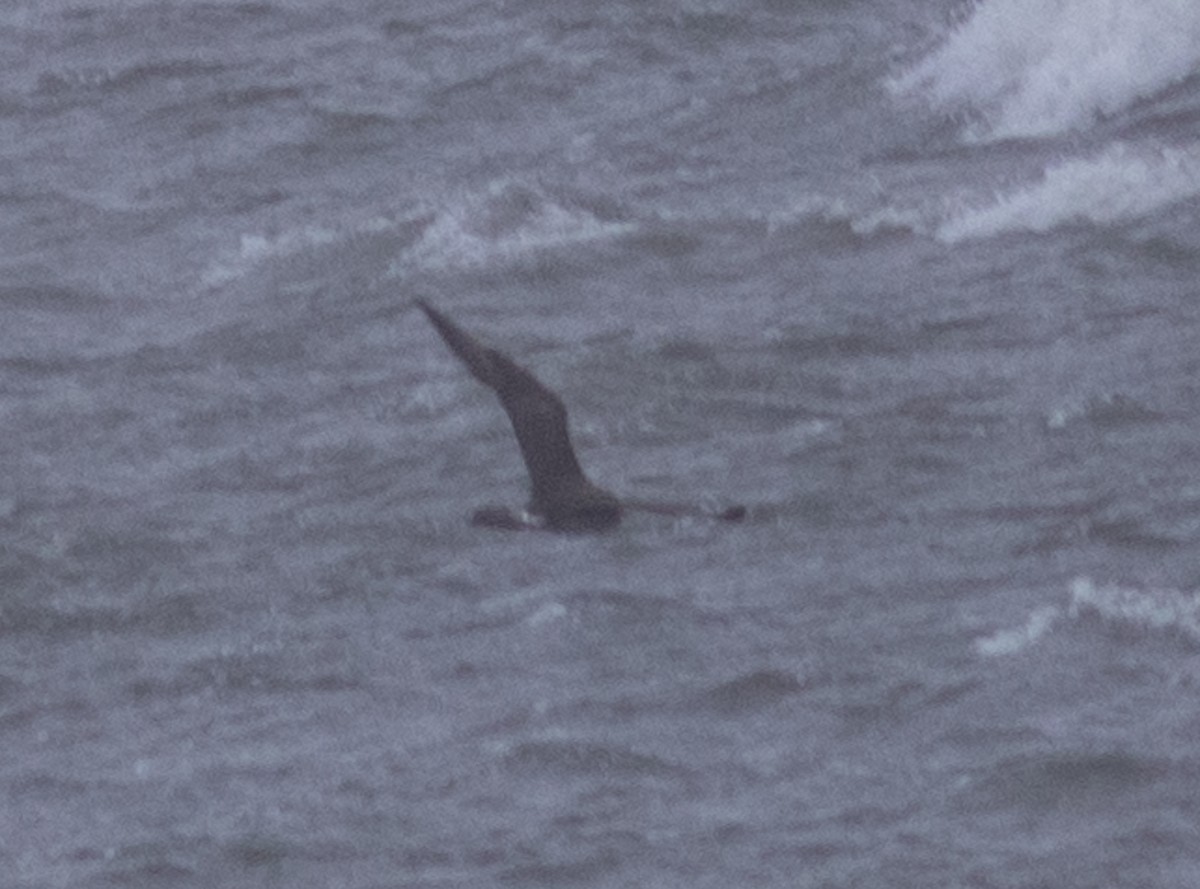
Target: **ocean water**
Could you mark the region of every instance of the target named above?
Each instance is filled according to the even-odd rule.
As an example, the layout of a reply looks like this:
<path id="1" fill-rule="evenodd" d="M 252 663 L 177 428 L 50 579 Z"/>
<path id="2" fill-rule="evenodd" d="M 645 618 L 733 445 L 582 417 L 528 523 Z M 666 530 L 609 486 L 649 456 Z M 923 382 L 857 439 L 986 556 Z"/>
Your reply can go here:
<path id="1" fill-rule="evenodd" d="M 1200 884 L 1200 5 L 1188 0 L 795 0 L 642 2 L 10 0 L 0 14 L 0 793 L 0 887 L 700 887 L 1189 889 Z M 501 533 L 467 525 L 475 506 L 524 502 L 525 474 L 501 408 L 453 359 L 411 301 L 421 296 L 532 369 L 568 403 L 581 460 L 598 483 L 625 495 L 749 507 L 742 525 L 637 514 L 603 536 Z"/>

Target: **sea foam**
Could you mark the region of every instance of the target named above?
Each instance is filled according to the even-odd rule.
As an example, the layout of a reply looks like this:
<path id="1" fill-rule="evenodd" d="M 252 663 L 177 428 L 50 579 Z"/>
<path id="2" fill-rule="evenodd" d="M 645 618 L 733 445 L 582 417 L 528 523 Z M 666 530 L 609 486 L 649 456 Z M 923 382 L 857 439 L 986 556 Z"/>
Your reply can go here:
<path id="1" fill-rule="evenodd" d="M 942 242 L 953 243 L 1011 232 L 1043 232 L 1068 224 L 1111 224 L 1147 216 L 1165 207 L 1200 195 L 1200 145 L 1179 148 L 1137 147 L 1118 142 L 1096 156 L 1067 160 L 1048 168 L 1039 180 L 1007 192 L 994 195 L 990 202 L 962 208 L 947 216 L 937 225 L 934 234 Z"/>
<path id="2" fill-rule="evenodd" d="M 1078 578 L 1071 583 L 1068 617 L 1074 618 L 1087 614 L 1094 614 L 1110 624 L 1151 631 L 1169 631 L 1194 643 L 1200 643 L 1200 593 L 1182 591 L 1177 589 L 1152 587 L 1138 588 L 1113 584 L 1100 586 L 1087 578 Z"/>
<path id="3" fill-rule="evenodd" d="M 940 109 L 977 116 L 962 134 L 969 141 L 1038 137 L 1089 127 L 1097 118 L 1114 115 L 1138 101 L 1153 96 L 1200 70 L 1200 4 L 1191 0 L 1019 0 L 984 0 L 937 48 L 910 69 L 887 83 L 895 94 L 921 98 Z"/>
<path id="4" fill-rule="evenodd" d="M 1191 644 L 1200 644 L 1200 593 L 1151 586 L 1139 587 L 1115 584 L 1098 585 L 1089 577 L 1077 577 L 1070 582 L 1068 603 L 1064 606 L 1046 605 L 1035 608 L 1022 626 L 999 630 L 974 641 L 975 652 L 984 658 L 1017 654 L 1035 644 L 1062 623 L 1077 623 L 1088 618 L 1098 618 L 1104 626 L 1136 632 L 1168 633 Z"/>
<path id="5" fill-rule="evenodd" d="M 392 271 L 399 275 L 414 267 L 439 271 L 521 261 L 559 247 L 598 240 L 628 232 L 632 225 L 621 221 L 605 219 L 583 203 L 550 195 L 539 187 L 508 179 L 492 182 L 483 192 L 465 192 L 435 211 L 433 220 L 421 237 L 394 265 Z"/>

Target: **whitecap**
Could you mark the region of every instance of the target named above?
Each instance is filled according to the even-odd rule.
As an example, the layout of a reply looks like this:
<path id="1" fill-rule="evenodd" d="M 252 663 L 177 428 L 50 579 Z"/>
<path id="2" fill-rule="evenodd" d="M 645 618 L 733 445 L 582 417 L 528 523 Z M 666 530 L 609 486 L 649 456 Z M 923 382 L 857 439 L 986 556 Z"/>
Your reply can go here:
<path id="1" fill-rule="evenodd" d="M 393 265 L 392 274 L 402 274 L 414 268 L 437 271 L 519 261 L 549 249 L 616 236 L 633 230 L 631 223 L 606 219 L 582 203 L 554 197 L 537 187 L 507 179 L 491 182 L 482 192 L 460 194 L 433 213 L 433 220 L 418 239 Z"/>
<path id="2" fill-rule="evenodd" d="M 945 244 L 990 237 L 1009 232 L 1045 232 L 1067 224 L 1109 224 L 1145 217 L 1165 207 L 1200 195 L 1200 144 L 1184 148 L 1150 147 L 1116 143 L 1095 157 L 1068 160 L 1047 169 L 1040 180 L 1005 193 L 997 193 L 989 203 L 962 208 L 945 218 L 937 227 L 934 235 Z"/>
<path id="3" fill-rule="evenodd" d="M 1054 606 L 1042 606 L 1033 611 L 1023 626 L 998 631 L 989 636 L 977 639 L 974 644 L 977 653 L 983 656 L 990 657 L 1016 654 L 1034 644 L 1052 628 L 1062 615 L 1061 609 Z"/>
<path id="4" fill-rule="evenodd" d="M 955 112 L 969 109 L 982 118 L 963 132 L 968 141 L 1039 137 L 1089 127 L 1097 118 L 1113 115 L 1182 81 L 1200 68 L 1200 5 L 1191 0 L 1036 0 L 985 0 L 933 51 L 911 69 L 887 82 L 893 94 L 919 97 L 938 108 Z"/>
<path id="5" fill-rule="evenodd" d="M 977 654 L 983 657 L 1009 656 L 1020 653 L 1036 643 L 1064 621 L 1078 622 L 1090 617 L 1097 617 L 1105 624 L 1120 628 L 1180 634 L 1191 642 L 1200 643 L 1200 593 L 1190 593 L 1170 588 L 1124 586 L 1115 584 L 1098 585 L 1088 577 L 1077 577 L 1070 584 L 1067 606 L 1044 605 L 1035 608 L 1021 626 L 1003 629 L 976 639 L 973 646 Z"/>
<path id="6" fill-rule="evenodd" d="M 1082 577 L 1071 582 L 1068 616 L 1075 618 L 1085 614 L 1096 614 L 1103 620 L 1117 625 L 1157 631 L 1172 631 L 1180 633 L 1195 642 L 1200 642 L 1200 593 L 1187 593 L 1177 589 L 1152 587 L 1140 588 L 1111 584 L 1098 587 L 1090 578 Z"/>
<path id="7" fill-rule="evenodd" d="M 240 234 L 237 246 L 222 253 L 212 261 L 201 275 L 201 282 L 206 288 L 215 289 L 247 276 L 263 265 L 275 261 L 308 254 L 316 250 L 352 240 L 357 236 L 381 232 L 396 227 L 396 221 L 380 218 L 372 218 L 355 225 L 342 228 L 317 225 L 308 225 L 275 233 L 247 232 Z"/>

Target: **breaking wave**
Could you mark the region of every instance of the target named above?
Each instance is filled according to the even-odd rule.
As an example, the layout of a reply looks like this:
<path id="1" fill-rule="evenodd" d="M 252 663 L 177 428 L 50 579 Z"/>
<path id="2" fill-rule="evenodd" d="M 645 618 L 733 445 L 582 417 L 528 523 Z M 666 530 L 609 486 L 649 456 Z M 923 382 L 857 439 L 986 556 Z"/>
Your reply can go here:
<path id="1" fill-rule="evenodd" d="M 460 268 L 472 268 L 522 260 L 546 250 L 571 244 L 584 243 L 622 234 L 632 229 L 630 224 L 617 218 L 611 210 L 588 205 L 586 201 L 572 197 L 552 195 L 537 187 L 507 180 L 493 183 L 481 192 L 465 194 L 435 211 L 432 221 L 417 242 L 403 254 L 393 267 L 395 273 L 412 267 L 437 271 Z"/>
<path id="2" fill-rule="evenodd" d="M 1118 0 L 984 0 L 932 53 L 887 84 L 895 94 L 918 97 L 943 110 L 974 115 L 963 136 L 972 141 L 1038 137 L 1086 128 L 1098 119 L 1115 114 L 1178 83 L 1200 70 L 1200 5 L 1190 0 L 1145 0 L 1136 4 Z"/>
<path id="3" fill-rule="evenodd" d="M 1139 148 L 1118 142 L 1096 157 L 1068 160 L 1047 169 L 1040 180 L 994 197 L 993 201 L 982 206 L 964 208 L 946 217 L 934 230 L 938 240 L 949 243 L 988 237 L 1010 232 L 1044 232 L 1068 224 L 1109 224 L 1144 217 L 1171 205 L 1200 195 L 1200 148 Z"/>
<path id="4" fill-rule="evenodd" d="M 1053 605 L 1041 606 L 1033 610 L 1023 625 L 998 631 L 975 640 L 976 653 L 987 658 L 1016 654 L 1033 645 L 1065 621 L 1071 623 L 1098 619 L 1104 626 L 1136 635 L 1166 633 L 1193 645 L 1200 645 L 1200 593 L 1190 593 L 1171 588 L 1137 587 L 1114 584 L 1098 585 L 1088 577 L 1078 577 L 1071 582 L 1068 603 L 1063 607 Z"/>

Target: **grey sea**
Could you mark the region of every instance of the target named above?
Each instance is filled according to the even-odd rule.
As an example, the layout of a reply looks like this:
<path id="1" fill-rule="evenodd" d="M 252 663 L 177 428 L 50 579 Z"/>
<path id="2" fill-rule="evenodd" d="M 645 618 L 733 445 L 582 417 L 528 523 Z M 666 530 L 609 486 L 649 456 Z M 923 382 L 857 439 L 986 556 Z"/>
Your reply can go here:
<path id="1" fill-rule="evenodd" d="M 1200 5 L 1189 0 L 623 0 L 541 3 L 512 0 L 6 0 L 0 21 L 0 887 L 345 887 L 662 887 L 666 889 L 1196 889 L 1200 873 Z M 562 393 L 588 475 L 623 496 L 748 509 L 743 523 L 636 513 L 609 534 L 505 533 L 468 524 L 477 506 L 523 506 L 529 483 L 506 417 L 413 305 L 423 298 Z"/>

